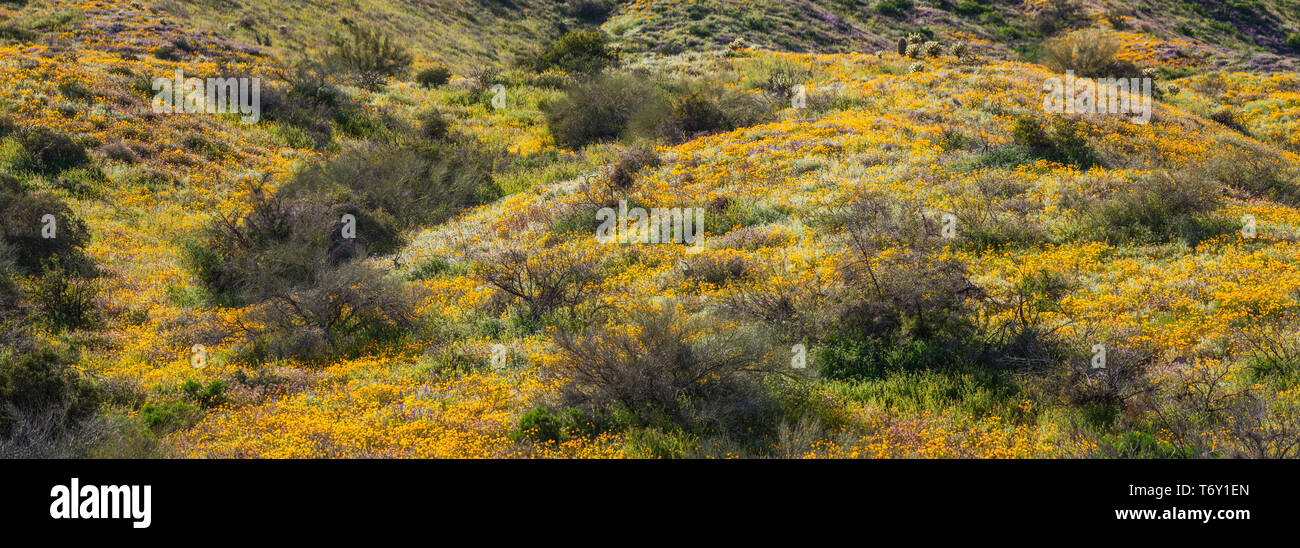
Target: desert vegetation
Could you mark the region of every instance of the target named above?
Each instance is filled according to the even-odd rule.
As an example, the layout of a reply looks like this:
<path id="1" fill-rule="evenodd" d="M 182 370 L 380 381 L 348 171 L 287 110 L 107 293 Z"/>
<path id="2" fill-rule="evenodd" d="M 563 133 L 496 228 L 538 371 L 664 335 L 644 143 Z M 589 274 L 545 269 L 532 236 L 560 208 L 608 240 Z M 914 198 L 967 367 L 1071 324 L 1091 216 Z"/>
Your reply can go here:
<path id="1" fill-rule="evenodd" d="M 0 457 L 476 458 L 1280 458 L 1300 456 L 1300 75 L 1296 2 L 858 1 L 615 0 L 403 3 L 28 0 L 0 6 Z M 248 123 L 237 113 L 159 113 L 155 82 L 179 74 L 198 79 L 258 78 L 260 116 Z M 1151 118 L 1044 108 L 1045 80 L 1070 77 L 1150 80 Z M 646 215 L 639 221 L 607 223 L 610 211 Z"/>

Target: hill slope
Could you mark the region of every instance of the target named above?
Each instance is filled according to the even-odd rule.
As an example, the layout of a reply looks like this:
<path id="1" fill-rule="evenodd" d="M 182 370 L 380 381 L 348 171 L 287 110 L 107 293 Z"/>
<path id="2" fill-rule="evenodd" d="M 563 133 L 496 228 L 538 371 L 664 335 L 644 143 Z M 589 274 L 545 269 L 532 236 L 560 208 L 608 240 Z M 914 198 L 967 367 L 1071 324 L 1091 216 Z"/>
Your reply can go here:
<path id="1" fill-rule="evenodd" d="M 1287 456 L 1300 417 L 1295 334 L 1300 323 L 1300 91 L 1281 37 L 1298 29 L 1293 2 L 1245 3 L 1229 12 L 1212 3 L 1129 2 L 1123 31 L 1104 18 L 1120 3 L 1088 2 L 1086 15 L 1050 33 L 1096 24 L 1124 40 L 1120 57 L 1167 70 L 1182 93 L 1165 92 L 1148 125 L 1111 115 L 1060 115 L 1043 112 L 1043 81 L 1059 74 L 1027 61 L 1042 35 L 1032 16 L 1045 3 L 918 2 L 894 15 L 857 2 L 630 2 L 588 12 L 566 3 L 390 2 L 161 2 L 150 8 L 123 0 L 3 4 L 0 101 L 0 170 L 65 201 L 90 229 L 87 253 L 107 273 L 93 305 L 99 320 L 70 329 L 32 328 L 41 343 L 75 355 L 75 368 L 118 391 L 102 405 L 117 432 L 92 444 L 88 454 L 211 457 L 482 457 L 751 456 L 870 457 Z M 449 133 L 495 154 L 488 194 L 448 218 L 407 230 L 402 246 L 355 260 L 411 301 L 411 325 L 324 358 L 290 348 L 278 356 L 246 335 L 266 327 L 268 303 L 223 301 L 193 263 L 193 251 L 222 219 L 243 219 L 266 194 L 296 185 L 355 151 L 379 151 L 356 187 L 330 188 L 336 196 L 379 185 L 405 143 L 428 144 L 423 116 L 432 108 L 446 116 Z M 678 106 L 716 92 L 733 104 L 769 105 L 770 117 L 683 136 L 613 139 L 573 149 L 558 146 L 551 111 L 572 82 L 601 79 L 509 68 L 489 82 L 467 78 L 476 66 L 499 65 L 580 23 L 601 26 L 628 54 L 617 73 L 662 83 Z M 170 73 L 261 75 L 268 89 L 289 94 L 304 82 L 287 70 L 296 59 L 313 58 L 345 17 L 396 32 L 427 60 L 449 62 L 459 77 L 429 89 L 400 78 L 375 91 L 330 83 L 318 127 L 286 116 L 283 98 L 260 124 L 244 126 L 230 116 L 173 116 L 151 112 L 149 80 Z M 703 209 L 706 230 L 703 247 L 601 243 L 592 218 L 623 201 L 629 207 Z M 23 167 L 24 135 L 41 126 L 73 136 L 91 155 L 85 165 L 52 173 Z M 899 56 L 894 42 L 924 27 L 946 47 L 958 39 L 972 43 L 979 56 Z M 574 372 L 650 371 L 593 383 Z M 504 108 L 493 107 L 485 84 L 506 88 Z M 1213 410 L 1191 405 L 1207 391 L 1220 395 Z M 791 102 L 792 85 L 806 86 L 807 104 Z M 194 344 L 205 346 L 204 368 L 194 367 Z M 808 368 L 795 368 L 796 347 L 806 351 Z M 308 290 L 280 294 L 292 304 Z"/>

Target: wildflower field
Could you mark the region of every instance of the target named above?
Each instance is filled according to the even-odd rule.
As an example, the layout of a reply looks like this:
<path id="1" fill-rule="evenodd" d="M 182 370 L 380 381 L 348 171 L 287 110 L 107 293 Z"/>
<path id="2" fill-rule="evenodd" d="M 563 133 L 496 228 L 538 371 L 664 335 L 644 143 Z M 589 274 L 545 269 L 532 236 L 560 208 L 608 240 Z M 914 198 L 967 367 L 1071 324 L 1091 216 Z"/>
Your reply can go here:
<path id="1" fill-rule="evenodd" d="M 0 457 L 64 458 L 1295 458 L 1300 454 L 1300 8 L 1289 0 L 1193 10 L 1190 3 L 1019 0 L 1013 2 L 688 0 L 460 2 L 279 2 L 0 0 Z M 1148 90 L 1146 121 L 1129 112 L 1045 109 L 1046 81 L 1075 77 L 1143 80 Z M 159 112 L 160 80 L 255 79 L 250 112 Z M 1123 109 L 1141 105 L 1139 87 L 1125 88 Z"/>

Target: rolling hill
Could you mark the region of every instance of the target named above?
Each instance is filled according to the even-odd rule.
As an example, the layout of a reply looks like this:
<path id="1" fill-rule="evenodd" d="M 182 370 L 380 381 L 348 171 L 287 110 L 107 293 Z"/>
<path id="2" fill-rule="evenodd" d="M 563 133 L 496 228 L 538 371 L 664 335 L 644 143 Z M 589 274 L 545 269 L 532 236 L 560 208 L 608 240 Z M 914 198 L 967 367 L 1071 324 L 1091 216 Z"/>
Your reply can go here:
<path id="1" fill-rule="evenodd" d="M 1295 457 L 1300 413 L 1300 6 L 1295 1 L 1159 2 L 753 0 L 280 2 L 280 1 L 0 1 L 0 175 L 15 181 L 0 198 L 6 212 L 4 326 L 17 334 L 0 355 L 7 386 L 24 386 L 21 371 L 56 371 L 87 391 L 29 401 L 6 391 L 5 456 L 328 457 L 774 457 L 1100 458 Z M 1087 54 L 1097 54 L 1105 69 L 1155 77 L 1150 123 L 1106 113 L 1063 114 L 1044 111 L 1045 82 L 1084 67 Z M 167 115 L 151 109 L 151 80 L 177 72 L 198 77 L 261 77 L 263 121 L 243 125 L 236 115 Z M 65 281 L 44 263 L 22 270 L 40 209 L 20 204 L 57 202 L 85 226 L 83 252 L 99 273 Z M 377 29 L 409 49 L 411 69 L 373 86 L 335 70 L 336 42 L 354 28 Z M 629 243 L 600 239 L 604 209 L 700 211 L 703 241 L 638 245 L 635 218 Z M 336 221 L 350 214 L 362 244 L 341 241 Z M 80 401 L 94 412 L 45 420 L 45 408 L 71 409 Z M 422 82 L 425 68 L 449 66 L 446 81 Z M 609 65 L 587 71 L 588 54 Z M 76 308 L 76 320 L 50 319 Z"/>

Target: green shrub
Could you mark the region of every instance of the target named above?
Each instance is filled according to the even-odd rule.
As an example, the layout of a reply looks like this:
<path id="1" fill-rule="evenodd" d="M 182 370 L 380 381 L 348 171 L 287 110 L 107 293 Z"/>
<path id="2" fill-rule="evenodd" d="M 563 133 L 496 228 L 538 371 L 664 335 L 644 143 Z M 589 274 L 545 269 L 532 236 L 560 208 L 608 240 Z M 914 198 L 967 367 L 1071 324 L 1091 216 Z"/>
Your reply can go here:
<path id="1" fill-rule="evenodd" d="M 1034 164 L 1038 159 L 1033 151 L 1021 146 L 1005 146 L 990 149 L 976 154 L 965 161 L 958 169 L 962 171 L 972 171 L 982 169 L 1003 169 Z"/>
<path id="2" fill-rule="evenodd" d="M 364 147 L 348 150 L 328 161 L 314 164 L 303 170 L 279 192 L 284 196 L 306 199 L 320 197 L 337 212 L 354 207 L 360 210 L 359 225 L 363 225 L 363 217 L 373 220 L 381 228 L 380 235 L 396 233 L 441 222 L 467 208 L 484 203 L 496 197 L 491 177 L 499 158 L 492 152 L 481 149 L 472 141 L 445 140 L 441 142 L 390 147 Z M 374 253 L 389 253 L 402 243 L 399 239 L 371 238 L 365 248 Z M 359 229 L 357 238 L 360 242 L 364 237 Z"/>
<path id="3" fill-rule="evenodd" d="M 72 268 L 79 274 L 87 275 L 91 274 L 90 262 L 85 258 L 82 249 L 89 237 L 86 225 L 72 214 L 71 209 L 55 195 L 47 191 L 27 191 L 18 179 L 0 173 L 0 217 L 6 220 L 0 228 L 0 240 L 5 248 L 12 254 L 9 258 L 20 273 L 37 276 L 42 273 L 44 263 L 49 259 L 58 257 L 65 269 Z M 43 238 L 42 231 L 46 223 L 43 219 L 45 215 L 53 215 L 55 219 L 55 238 Z"/>
<path id="4" fill-rule="evenodd" d="M 0 349 L 0 437 L 11 443 L 15 435 L 50 437 L 59 435 L 75 428 L 78 423 L 93 416 L 102 400 L 102 394 L 92 381 L 78 373 L 72 366 L 73 357 L 45 347 L 31 348 Z"/>
<path id="5" fill-rule="evenodd" d="M 1171 242 L 1181 240 L 1193 247 L 1203 240 L 1235 231 L 1239 228 L 1234 220 L 1211 215 L 1223 202 L 1220 187 L 1211 181 L 1195 177 L 1175 177 L 1165 175 L 1137 177 L 1117 193 L 1096 201 L 1076 195 L 1066 196 L 1065 207 L 1083 212 L 1081 232 L 1087 238 L 1118 244 Z"/>
<path id="6" fill-rule="evenodd" d="M 423 69 L 416 74 L 416 82 L 424 88 L 440 87 L 444 85 L 450 80 L 451 72 L 449 68 L 441 65 L 437 65 Z"/>
<path id="7" fill-rule="evenodd" d="M 615 6 L 611 0 L 571 0 L 568 4 L 565 13 L 571 17 L 576 18 L 589 24 L 599 24 L 607 19 Z"/>
<path id="8" fill-rule="evenodd" d="M 1039 52 L 1039 62 L 1060 73 L 1070 69 L 1080 77 L 1097 78 L 1134 78 L 1143 76 L 1142 70 L 1130 61 L 1121 59 L 1116 56 L 1120 47 L 1119 42 L 1105 31 L 1098 29 L 1088 29 L 1075 32 L 1045 41 Z"/>
<path id="9" fill-rule="evenodd" d="M 54 175 L 66 170 L 88 165 L 91 159 L 85 148 L 66 134 L 42 127 L 36 127 L 20 131 L 17 141 L 19 146 L 18 155 L 12 160 L 16 169 L 50 175 Z"/>
<path id="10" fill-rule="evenodd" d="M 1289 47 L 1295 51 L 1300 52 L 1300 32 L 1289 34 L 1286 42 Z"/>
<path id="11" fill-rule="evenodd" d="M 976 369 L 964 372 L 958 364 L 950 364 L 938 370 L 915 370 L 904 367 L 887 370 L 877 376 L 851 383 L 835 383 L 830 386 L 848 400 L 875 408 L 913 413 L 959 414 L 966 418 L 977 420 L 991 413 L 1012 421 L 1024 413 L 1018 408 L 1024 396 L 1019 387 L 1004 372 Z"/>
<path id="12" fill-rule="evenodd" d="M 52 257 L 43 261 L 41 274 L 30 279 L 25 292 L 26 296 L 36 307 L 39 312 L 38 319 L 53 330 L 76 329 L 90 324 L 94 320 L 95 305 L 94 300 L 100 290 L 95 280 L 81 272 L 87 268 L 77 264 L 78 259 L 74 257 L 70 260 Z"/>
<path id="13" fill-rule="evenodd" d="M 183 401 L 147 402 L 140 410 L 141 421 L 157 435 L 163 435 L 190 427 L 197 423 L 202 417 L 202 411 L 194 404 Z"/>
<path id="14" fill-rule="evenodd" d="M 603 430 L 606 425 L 598 425 L 580 410 L 575 408 L 552 410 L 545 407 L 535 407 L 527 412 L 521 417 L 517 428 L 510 437 L 516 440 L 526 439 L 539 442 L 562 442 L 577 438 L 593 438 Z"/>
<path id="15" fill-rule="evenodd" d="M 659 91 L 652 85 L 640 78 L 624 75 L 606 75 L 570 88 L 562 99 L 543 106 L 548 129 L 560 146 L 572 149 L 578 149 L 592 143 L 617 139 L 625 134 L 633 117 L 649 105 L 662 104 L 663 100 Z"/>
<path id="16" fill-rule="evenodd" d="M 705 228 L 707 233 L 719 235 L 723 235 L 737 228 L 745 228 L 775 222 L 788 216 L 790 212 L 789 207 L 781 204 L 776 205 L 764 204 L 746 200 L 733 200 L 724 198 L 709 203 L 706 208 Z"/>
<path id="17" fill-rule="evenodd" d="M 219 302 L 251 306 L 261 328 L 247 333 L 244 355 L 254 361 L 290 356 L 311 359 L 360 351 L 367 341 L 396 336 L 411 322 L 410 304 L 405 288 L 358 260 L 372 253 L 389 253 L 401 244 L 404 231 L 436 222 L 490 197 L 492 159 L 469 145 L 446 141 L 431 145 L 358 148 L 304 168 L 272 195 L 254 187 L 252 209 L 240 219 L 217 218 L 198 239 L 185 245 L 188 265 Z M 344 234 L 344 215 L 355 218 L 355 233 Z"/>
<path id="18" fill-rule="evenodd" d="M 962 0 L 956 4 L 954 12 L 966 16 L 979 16 L 994 9 L 987 5 L 985 1 L 979 0 Z"/>
<path id="19" fill-rule="evenodd" d="M 704 85 L 695 81 L 684 80 L 663 83 L 663 88 L 651 88 L 647 98 L 636 105 L 626 125 L 624 136 L 652 139 L 657 138 L 675 144 L 706 134 L 759 124 L 775 118 L 776 112 L 781 105 L 775 95 L 746 93 L 738 89 L 721 86 Z M 778 91 L 788 99 L 789 89 Z"/>
<path id="20" fill-rule="evenodd" d="M 877 13 L 890 17 L 901 17 L 906 13 L 914 9 L 914 2 L 911 0 L 880 0 L 875 4 L 874 9 Z"/>
<path id="21" fill-rule="evenodd" d="M 380 124 L 373 122 L 365 109 L 336 86 L 328 76 L 329 70 L 322 66 L 303 64 L 281 77 L 287 84 L 283 90 L 275 86 L 264 86 L 262 92 L 262 118 L 277 124 L 289 126 L 309 136 L 315 149 L 325 149 L 334 139 L 334 126 L 354 137 L 363 137 L 362 132 L 371 131 Z M 294 136 L 295 140 L 301 141 L 301 136 Z"/>
<path id="22" fill-rule="evenodd" d="M 1195 458 L 1196 456 L 1170 443 L 1161 441 L 1156 437 L 1146 432 L 1128 432 L 1106 436 L 1100 444 L 1099 451 L 1110 458 L 1127 459 L 1162 459 Z"/>
<path id="23" fill-rule="evenodd" d="M 32 29 L 47 31 L 59 28 L 81 17 L 80 12 L 68 9 L 61 9 L 57 10 L 39 12 L 26 19 L 25 24 Z"/>
<path id="24" fill-rule="evenodd" d="M 416 281 L 425 280 L 434 278 L 452 270 L 452 266 L 444 259 L 438 257 L 434 257 L 421 263 L 411 270 L 408 276 L 409 280 Z"/>
<path id="25" fill-rule="evenodd" d="M 824 288 L 811 295 L 742 292 L 726 306 L 734 313 L 760 321 L 820 349 L 813 363 L 821 375 L 833 378 L 871 378 L 893 369 L 915 369 L 969 361 L 980 348 L 974 338 L 977 329 L 971 318 L 982 293 L 966 276 L 966 265 L 940 253 L 944 245 L 939 223 L 911 205 L 891 202 L 872 196 L 861 196 L 840 210 L 828 212 L 819 223 L 842 229 L 848 240 L 851 256 L 840 268 L 841 288 Z"/>
<path id="26" fill-rule="evenodd" d="M 179 386 L 181 391 L 196 402 L 200 409 L 206 410 L 220 406 L 227 401 L 225 394 L 228 384 L 221 380 L 214 380 L 206 385 L 199 381 L 187 380 Z"/>
<path id="27" fill-rule="evenodd" d="M 417 117 L 420 125 L 420 135 L 427 139 L 435 141 L 441 140 L 447 137 L 451 125 L 444 114 L 437 110 L 429 110 L 422 113 Z"/>
<path id="28" fill-rule="evenodd" d="M 332 48 L 326 57 L 333 63 L 355 74 L 363 87 L 373 90 L 381 88 L 389 77 L 398 77 L 406 73 L 413 60 L 413 56 L 389 35 L 377 29 L 353 24 L 347 27 L 351 40 L 337 35 L 330 38 Z"/>
<path id="29" fill-rule="evenodd" d="M 11 21 L 0 24 L 0 40 L 26 41 L 30 41 L 36 38 L 38 34 L 31 30 L 18 25 Z"/>
<path id="30" fill-rule="evenodd" d="M 1016 145 L 1023 147 L 1039 157 L 1054 162 L 1076 166 L 1083 170 L 1098 164 L 1096 155 L 1083 133 L 1081 125 L 1073 119 L 1058 116 L 1052 118 L 1050 131 L 1037 120 L 1029 117 L 1017 119 L 1013 132 L 1013 140 Z"/>
<path id="31" fill-rule="evenodd" d="M 607 36 L 601 31 L 594 30 L 590 31 L 571 31 L 560 37 L 544 51 L 531 61 L 532 68 L 536 71 L 554 69 L 569 73 L 588 74 L 595 74 L 618 62 L 618 55 L 609 45 Z"/>
<path id="32" fill-rule="evenodd" d="M 1300 169 L 1295 168 L 1282 157 L 1266 147 L 1235 137 L 1216 139 L 1209 158 L 1197 164 L 1191 176 L 1207 178 L 1222 183 L 1234 191 L 1250 197 L 1278 201 L 1292 205 L 1300 205 Z"/>

